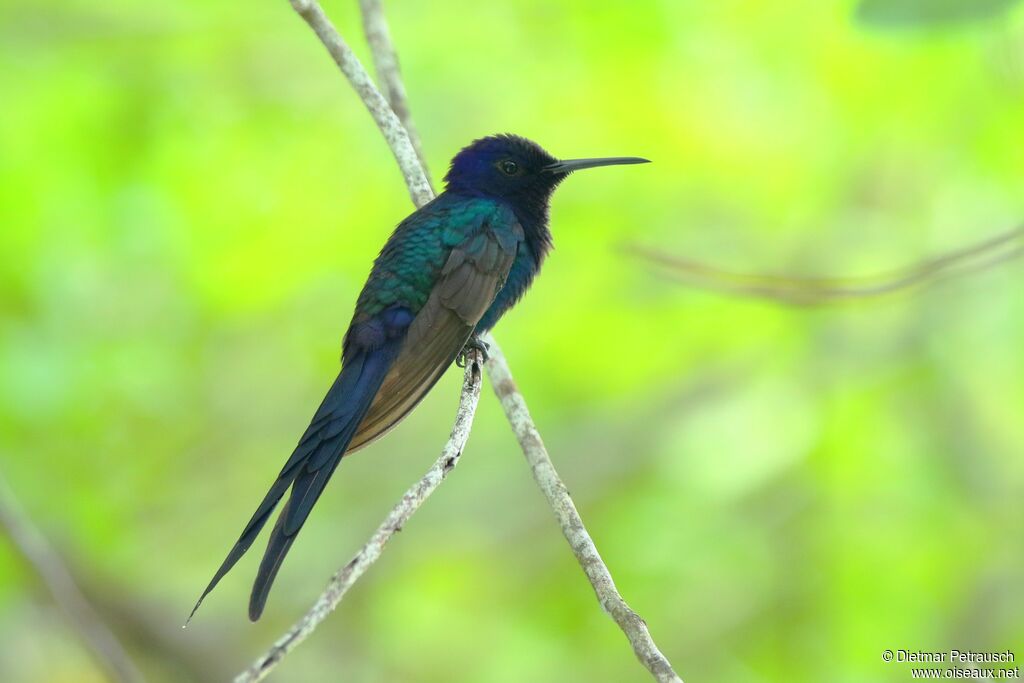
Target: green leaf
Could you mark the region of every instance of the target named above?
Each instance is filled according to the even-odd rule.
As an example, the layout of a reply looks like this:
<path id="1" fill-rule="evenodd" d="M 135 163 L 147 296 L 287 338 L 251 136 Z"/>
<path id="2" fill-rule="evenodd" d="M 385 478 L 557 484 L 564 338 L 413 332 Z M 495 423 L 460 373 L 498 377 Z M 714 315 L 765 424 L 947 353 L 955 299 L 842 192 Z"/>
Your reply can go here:
<path id="1" fill-rule="evenodd" d="M 910 28 L 943 26 L 984 20 L 1002 16 L 1020 0 L 860 0 L 856 12 L 856 18 L 860 23 L 877 28 Z"/>

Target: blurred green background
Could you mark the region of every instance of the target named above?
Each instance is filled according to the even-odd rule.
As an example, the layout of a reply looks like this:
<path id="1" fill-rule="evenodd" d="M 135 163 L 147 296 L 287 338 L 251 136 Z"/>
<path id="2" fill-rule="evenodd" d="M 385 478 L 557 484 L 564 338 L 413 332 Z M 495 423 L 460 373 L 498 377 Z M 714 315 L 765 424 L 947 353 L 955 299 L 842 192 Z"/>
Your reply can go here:
<path id="1" fill-rule="evenodd" d="M 1004 231 L 1024 217 L 1024 14 L 1019 7 L 974 21 L 919 22 L 900 14 L 847 2 L 394 2 L 387 6 L 414 113 L 435 178 L 458 148 L 482 134 L 510 131 L 532 137 L 558 156 L 644 155 L 655 165 L 581 173 L 562 186 L 552 205 L 556 250 L 531 294 L 495 329 L 547 443 L 626 599 L 646 618 L 657 641 L 686 681 L 904 681 L 910 667 L 881 662 L 882 649 L 1014 649 L 1024 657 L 1024 274 L 1016 261 L 913 293 L 848 306 L 804 309 L 692 290 L 661 276 L 622 246 L 635 243 L 736 270 L 855 276 L 890 270 Z M 244 607 L 259 553 L 249 555 L 209 598 L 188 631 L 179 626 L 291 449 L 337 369 L 340 341 L 371 260 L 411 204 L 388 148 L 323 48 L 286 3 L 3 1 L 0 17 L 0 469 L 33 520 L 59 550 L 150 681 L 222 681 L 238 671 L 297 619 L 403 492 L 432 463 L 451 426 L 461 377 L 452 371 L 402 427 L 340 468 L 284 567 L 262 622 L 250 625 Z M 493 395 L 485 391 L 466 458 L 326 623 L 270 679 L 278 681 L 647 681 L 615 624 L 602 613 L 533 482 Z M 0 680 L 21 683 L 105 680 L 15 547 L 0 536 Z M 324 7 L 366 62 L 356 2 L 333 0 Z"/>

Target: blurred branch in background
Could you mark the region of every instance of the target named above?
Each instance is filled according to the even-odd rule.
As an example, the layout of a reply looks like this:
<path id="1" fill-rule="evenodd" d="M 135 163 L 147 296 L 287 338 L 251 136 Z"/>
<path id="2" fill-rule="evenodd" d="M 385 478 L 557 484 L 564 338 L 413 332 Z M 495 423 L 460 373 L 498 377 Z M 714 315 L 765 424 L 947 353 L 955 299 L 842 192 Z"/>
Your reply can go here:
<path id="1" fill-rule="evenodd" d="M 636 245 L 627 245 L 625 250 L 656 265 L 661 273 L 686 285 L 744 297 L 768 300 L 791 306 L 821 306 L 879 297 L 918 287 L 928 286 L 944 279 L 980 272 L 1024 255 L 1024 225 L 1010 231 L 889 273 L 853 278 L 797 277 L 729 271 L 697 261 L 666 255 L 659 251 Z"/>
<path id="2" fill-rule="evenodd" d="M 348 563 L 333 576 L 325 590 L 304 617 L 246 670 L 235 678 L 235 683 L 254 683 L 261 680 L 293 649 L 314 632 L 317 627 L 339 604 L 348 590 L 381 555 L 386 544 L 394 534 L 400 531 L 418 509 L 457 465 L 469 437 L 480 394 L 482 380 L 481 373 L 482 358 L 479 351 L 472 350 L 467 361 L 459 406 L 451 434 L 438 459 L 420 480 L 410 487 L 367 542 Z"/>
<path id="3" fill-rule="evenodd" d="M 855 17 L 861 23 L 867 26 L 879 28 L 914 29 L 970 23 L 1003 18 L 1020 0 L 860 0 L 856 7 Z"/>
<path id="4" fill-rule="evenodd" d="M 517 389 L 504 356 L 494 339 L 487 334 L 490 351 L 487 370 L 536 480 L 552 507 L 563 533 L 596 593 L 599 602 L 625 633 L 640 661 L 660 683 L 683 683 L 652 639 L 644 621 L 622 599 L 550 458 L 528 411 L 525 400 Z M 457 458 L 468 435 L 479 392 L 479 383 L 466 421 L 462 419 L 473 377 L 478 371 L 475 360 L 467 369 L 456 427 L 442 457 L 425 477 L 410 490 L 370 541 L 351 563 L 336 574 L 328 588 L 307 615 L 246 671 L 236 678 L 236 683 L 261 680 L 286 654 L 309 635 L 341 599 L 345 591 L 377 557 L 383 545 L 443 479 L 455 462 L 448 454 L 457 436 L 462 440 L 455 451 Z M 290 0 L 292 7 L 316 33 L 340 69 L 360 96 L 391 148 L 405 178 L 415 205 L 419 208 L 434 197 L 424 167 L 420 164 L 411 136 L 375 86 L 363 67 L 315 0 Z M 374 25 L 375 57 L 379 54 L 394 55 L 379 1 L 365 0 L 360 6 L 372 14 L 363 23 Z M 400 98 L 405 89 L 400 87 L 391 91 L 391 96 Z M 399 81 L 397 68 L 388 72 L 388 77 Z M 408 112 L 406 103 L 402 100 L 398 106 Z M 457 434 L 462 423 L 466 432 Z"/>
<path id="5" fill-rule="evenodd" d="M 70 565 L 70 569 L 78 579 L 80 587 L 108 625 L 118 633 L 125 646 L 145 659 L 140 660 L 152 680 L 185 681 L 192 683 L 220 683 L 231 678 L 235 666 L 223 653 L 241 651 L 238 631 L 224 624 L 214 631 L 183 633 L 177 624 L 167 619 L 167 614 L 181 607 L 177 603 L 169 604 L 167 599 L 131 591 L 122 582 L 109 578 L 98 580 L 80 565 Z"/>
<path id="6" fill-rule="evenodd" d="M 0 526 L 46 586 L 80 639 L 109 678 L 119 683 L 141 683 L 144 679 L 116 637 L 104 623 L 95 609 L 83 594 L 65 563 L 23 510 L 4 478 L 0 474 Z"/>

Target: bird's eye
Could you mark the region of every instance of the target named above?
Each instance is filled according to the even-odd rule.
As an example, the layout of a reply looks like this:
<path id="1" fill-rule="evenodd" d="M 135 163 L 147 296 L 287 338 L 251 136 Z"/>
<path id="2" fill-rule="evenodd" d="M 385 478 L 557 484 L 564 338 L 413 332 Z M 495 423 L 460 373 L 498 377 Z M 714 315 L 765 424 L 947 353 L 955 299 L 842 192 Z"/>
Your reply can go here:
<path id="1" fill-rule="evenodd" d="M 499 167 L 503 173 L 510 176 L 515 175 L 519 171 L 519 167 L 517 163 L 511 160 L 505 160 L 500 163 Z"/>

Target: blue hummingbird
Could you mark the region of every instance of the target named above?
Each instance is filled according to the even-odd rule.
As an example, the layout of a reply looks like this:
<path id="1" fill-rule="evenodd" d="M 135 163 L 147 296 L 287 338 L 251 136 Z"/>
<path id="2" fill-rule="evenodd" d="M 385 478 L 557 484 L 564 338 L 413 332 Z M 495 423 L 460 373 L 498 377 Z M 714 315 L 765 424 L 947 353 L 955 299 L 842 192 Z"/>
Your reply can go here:
<path id="1" fill-rule="evenodd" d="M 358 298 L 353 318 L 344 338 L 341 369 L 295 449 L 197 603 L 193 614 L 210 591 L 248 550 L 289 488 L 292 492 L 274 524 L 251 594 L 248 615 L 254 622 L 261 616 L 271 587 L 284 558 L 342 458 L 377 439 L 408 415 L 450 366 L 471 348 L 487 351 L 479 336 L 491 328 L 527 291 L 553 244 L 549 224 L 549 202 L 554 189 L 572 172 L 599 166 L 646 163 L 646 158 L 620 157 L 558 160 L 535 143 L 518 135 L 504 134 L 477 139 L 453 157 L 442 193 L 401 222 L 383 247 Z"/>

